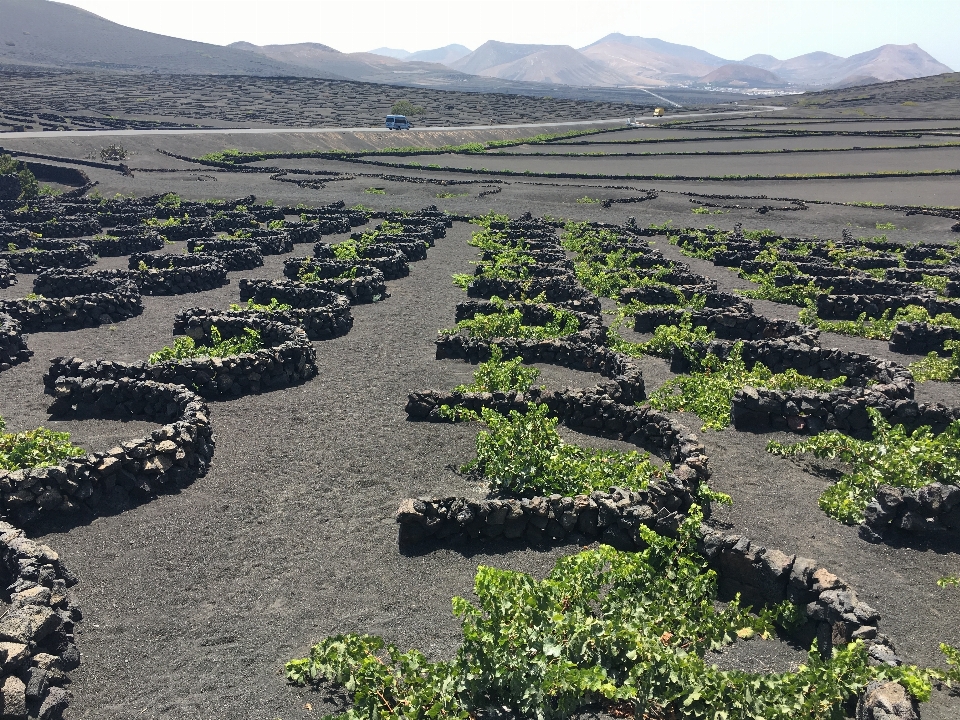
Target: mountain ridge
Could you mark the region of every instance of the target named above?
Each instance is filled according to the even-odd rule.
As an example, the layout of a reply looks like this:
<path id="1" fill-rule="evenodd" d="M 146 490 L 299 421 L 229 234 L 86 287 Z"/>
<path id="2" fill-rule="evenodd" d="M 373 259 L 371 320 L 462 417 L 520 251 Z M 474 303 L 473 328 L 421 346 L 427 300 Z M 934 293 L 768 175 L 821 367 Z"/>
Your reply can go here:
<path id="1" fill-rule="evenodd" d="M 749 88 L 811 90 L 931 76 L 953 71 L 915 44 L 882 46 L 846 57 L 818 51 L 783 60 L 767 54 L 756 54 L 739 61 L 725 59 L 695 47 L 652 38 L 611 33 L 578 50 L 568 45 L 520 44 L 490 40 L 473 51 L 456 44 L 415 52 L 388 48 L 366 53 L 344 53 L 318 42 L 260 46 L 242 41 L 223 46 L 197 42 L 129 28 L 76 7 L 51 0 L 0 0 L 0 68 L 27 68 L 135 73 L 220 74 L 262 76 L 296 76 L 494 92 L 510 87 L 512 91 L 546 94 L 547 86 L 593 89 L 607 88 L 616 93 L 650 87 L 697 88 L 709 83 L 711 93 L 724 87 L 742 90 Z"/>
<path id="2" fill-rule="evenodd" d="M 0 58 L 0 66 L 27 66 L 50 69 L 107 70 L 118 72 L 162 72 L 186 74 L 226 74 L 270 76 L 313 75 L 304 70 L 238 49 L 181 39 L 126 27 L 74 6 L 49 0 L 0 0 Z"/>

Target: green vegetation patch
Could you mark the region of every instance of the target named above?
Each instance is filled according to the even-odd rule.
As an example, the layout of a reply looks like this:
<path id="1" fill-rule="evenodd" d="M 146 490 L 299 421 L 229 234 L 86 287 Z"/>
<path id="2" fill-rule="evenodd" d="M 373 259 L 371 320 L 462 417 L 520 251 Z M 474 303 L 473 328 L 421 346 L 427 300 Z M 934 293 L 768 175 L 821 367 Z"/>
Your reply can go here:
<path id="1" fill-rule="evenodd" d="M 42 427 L 31 430 L 14 433 L 3 432 L 6 426 L 5 420 L 0 416 L 0 470 L 11 471 L 23 469 L 54 466 L 69 458 L 83 456 L 87 453 L 83 448 L 70 444 L 70 433 L 53 431 Z"/>
<path id="2" fill-rule="evenodd" d="M 960 341 L 949 340 L 944 343 L 944 348 L 952 353 L 947 357 L 941 357 L 935 352 L 931 352 L 922 360 L 911 363 L 907 368 L 913 373 L 915 381 L 924 382 L 931 380 L 948 381 L 960 379 Z"/>
<path id="3" fill-rule="evenodd" d="M 899 309 L 895 313 L 889 308 L 878 318 L 868 318 L 864 312 L 855 320 L 823 320 L 817 317 L 813 302 L 799 312 L 799 318 L 802 323 L 814 325 L 822 331 L 862 337 L 872 339 L 889 340 L 898 322 L 919 322 L 960 329 L 960 319 L 949 313 L 942 313 L 932 316 L 923 306 L 912 305 Z"/>
<path id="4" fill-rule="evenodd" d="M 929 427 L 923 426 L 909 434 L 902 425 L 890 426 L 875 408 L 867 408 L 873 425 L 873 437 L 869 440 L 858 440 L 835 431 L 822 433 L 806 441 L 790 445 L 771 441 L 767 451 L 780 456 L 795 456 L 811 453 L 820 458 L 837 459 L 852 466 L 852 470 L 820 496 L 819 505 L 830 516 L 846 524 L 856 524 L 862 522 L 864 510 L 881 484 L 916 489 L 935 481 L 955 485 L 960 484 L 960 421 L 954 421 L 939 435 L 934 436 Z"/>
<path id="5" fill-rule="evenodd" d="M 523 325 L 523 313 L 519 307 L 508 308 L 505 301 L 495 296 L 491 300 L 495 312 L 487 313 L 479 313 L 472 318 L 465 319 L 458 322 L 456 328 L 440 331 L 445 334 L 454 334 L 464 330 L 471 338 L 484 339 L 503 338 L 534 339 L 558 338 L 576 333 L 579 329 L 579 321 L 573 312 L 558 308 L 552 308 L 552 318 L 544 325 Z"/>
<path id="6" fill-rule="evenodd" d="M 186 336 L 176 338 L 173 346 L 168 346 L 150 355 L 149 360 L 150 364 L 156 364 L 165 361 L 204 357 L 225 357 L 254 352 L 262 347 L 260 332 L 250 328 L 245 328 L 242 336 L 229 339 L 223 339 L 217 326 L 212 326 L 210 345 L 197 345 L 193 338 Z"/>
<path id="7" fill-rule="evenodd" d="M 493 345 L 491 349 L 491 356 L 489 360 L 478 364 L 472 383 L 455 387 L 455 392 L 463 393 L 525 391 L 529 390 L 540 373 L 539 369 L 522 365 L 522 358 L 517 357 L 509 360 L 504 360 L 502 350 L 499 346 Z"/>
<path id="8" fill-rule="evenodd" d="M 431 662 L 417 649 L 405 652 L 371 635 L 330 636 L 313 647 L 309 657 L 286 663 L 287 678 L 299 686 L 331 681 L 346 687 L 355 704 L 340 720 L 434 718 L 466 720 L 491 707 L 503 708 L 513 718 L 562 719 L 591 704 L 600 703 L 620 716 L 681 720 L 735 718 L 782 720 L 841 718 L 844 706 L 874 680 L 896 679 L 924 698 L 930 694 L 928 679 L 914 667 L 871 667 L 861 640 L 835 649 L 831 660 L 823 660 L 815 645 L 804 663 L 793 673 L 763 674 L 719 670 L 705 658 L 707 652 L 752 636 L 770 637 L 775 625 L 788 625 L 800 616 L 797 608 L 787 603 L 752 616 L 737 600 L 722 606 L 717 602 L 717 576 L 694 550 L 701 515 L 693 511 L 674 541 L 641 526 L 640 533 L 648 548 L 636 554 L 603 546 L 559 559 L 545 580 L 538 580 L 524 573 L 480 566 L 475 579 L 476 602 L 454 597 L 453 613 L 461 619 L 463 640 L 452 661 Z"/>
<path id="9" fill-rule="evenodd" d="M 641 452 L 622 452 L 592 449 L 565 443 L 556 430 L 558 419 L 549 417 L 549 407 L 536 403 L 525 414 L 514 410 L 505 416 L 484 407 L 478 417 L 488 428 L 477 435 L 477 458 L 463 467 L 464 471 L 471 472 L 483 478 L 494 492 L 525 496 L 559 494 L 570 496 L 617 487 L 639 490 L 644 489 L 651 478 L 662 476 L 663 470 L 651 462 L 650 454 Z"/>
<path id="10" fill-rule="evenodd" d="M 257 304 L 252 299 L 247 301 L 246 305 L 234 304 L 230 304 L 230 310 L 234 312 L 261 313 L 269 314 L 288 311 L 292 309 L 292 305 L 281 303 L 275 298 L 271 298 L 270 304 Z"/>
<path id="11" fill-rule="evenodd" d="M 825 393 L 843 384 L 846 379 L 844 375 L 829 381 L 806 376 L 792 369 L 776 374 L 760 362 L 748 370 L 742 358 L 742 343 L 736 343 L 726 361 L 722 361 L 713 354 L 709 354 L 698 362 L 699 367 L 695 371 L 668 381 L 650 397 L 650 405 L 659 410 L 693 412 L 704 421 L 703 429 L 721 430 L 731 423 L 731 403 L 734 395 L 746 386 L 791 391 L 803 388 Z"/>

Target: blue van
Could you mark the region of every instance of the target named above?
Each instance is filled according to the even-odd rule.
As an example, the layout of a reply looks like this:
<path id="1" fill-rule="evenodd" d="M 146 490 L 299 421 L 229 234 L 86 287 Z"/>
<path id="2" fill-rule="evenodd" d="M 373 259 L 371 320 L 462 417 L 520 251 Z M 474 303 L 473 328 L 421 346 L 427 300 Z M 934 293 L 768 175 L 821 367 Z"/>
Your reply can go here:
<path id="1" fill-rule="evenodd" d="M 412 128 L 412 124 L 407 119 L 404 115 L 387 115 L 385 123 L 385 128 L 393 130 L 407 130 Z"/>

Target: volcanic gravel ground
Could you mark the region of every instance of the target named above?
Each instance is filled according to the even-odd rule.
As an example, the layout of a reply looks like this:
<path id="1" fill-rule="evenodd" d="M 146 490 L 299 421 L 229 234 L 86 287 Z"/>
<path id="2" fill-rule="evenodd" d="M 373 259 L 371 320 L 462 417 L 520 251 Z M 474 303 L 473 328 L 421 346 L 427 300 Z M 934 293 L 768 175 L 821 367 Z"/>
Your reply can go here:
<path id="1" fill-rule="evenodd" d="M 520 549 L 516 546 L 478 545 L 468 549 L 428 548 L 410 556 L 399 553 L 393 516 L 400 498 L 421 495 L 483 495 L 485 489 L 452 469 L 473 457 L 477 425 L 407 423 L 403 409 L 409 391 L 428 388 L 447 389 L 472 379 L 469 363 L 433 360 L 436 331 L 453 325 L 455 304 L 465 297 L 449 280 L 452 272 L 469 272 L 477 252 L 466 244 L 473 227 L 457 223 L 406 279 L 388 283 L 392 296 L 381 303 L 354 307 L 355 327 L 343 338 L 317 343 L 319 376 L 297 387 L 210 405 L 217 448 L 209 474 L 182 491 L 141 502 L 120 497 L 107 514 L 45 529 L 40 538 L 56 549 L 81 581 L 76 590 L 85 615 L 77 633 L 83 661 L 74 678 L 69 718 L 310 718 L 339 708 L 338 695 L 289 687 L 280 673 L 285 660 L 305 655 L 313 642 L 331 633 L 370 632 L 437 658 L 450 657 L 459 642 L 459 626 L 450 613 L 450 596 L 470 594 L 477 564 L 490 564 L 545 575 L 557 557 L 576 548 Z M 93 167 L 86 170 L 104 195 L 176 191 L 188 198 L 256 196 L 286 204 L 333 202 L 410 210 L 436 203 L 450 212 L 548 215 L 620 223 L 633 215 L 642 226 L 672 220 L 673 226 L 771 228 L 782 235 L 838 238 L 845 227 L 858 236 L 876 235 L 875 223 L 895 223 L 890 239 L 945 242 L 956 239 L 946 218 L 911 216 L 882 209 L 813 205 L 807 210 L 756 215 L 757 200 L 732 200 L 751 208 L 718 215 L 692 215 L 690 198 L 671 191 L 636 205 L 575 204 L 578 197 L 629 197 L 643 194 L 640 186 L 674 191 L 853 201 L 959 205 L 956 178 L 845 181 L 717 183 L 646 182 L 619 190 L 600 187 L 628 183 L 504 179 L 500 195 L 477 199 L 477 185 L 448 187 L 360 177 L 317 190 L 271 181 L 264 175 L 212 172 L 198 167 L 196 172 L 136 172 L 133 178 Z M 956 546 L 872 546 L 819 510 L 816 499 L 829 482 L 810 463 L 775 457 L 764 450 L 769 439 L 798 440 L 797 436 L 727 431 L 701 433 L 714 474 L 711 486 L 732 496 L 734 505 L 715 508 L 714 522 L 784 552 L 812 557 L 848 581 L 882 616 L 881 627 L 908 662 L 941 666 L 938 641 L 960 644 L 956 589 L 938 589 L 936 578 L 958 572 Z M 41 378 L 55 355 L 135 361 L 171 342 L 172 317 L 183 306 L 224 307 L 236 301 L 238 277 L 279 278 L 285 256 L 266 258 L 266 267 L 232 275 L 230 286 L 180 297 L 146 297 L 144 315 L 109 327 L 26 337 L 35 358 L 0 375 L 0 410 L 13 430 L 48 424 L 68 431 L 87 449 L 101 449 L 148 432 L 153 423 L 98 420 L 48 422 Z M 775 641 L 752 640 L 710 658 L 723 667 L 784 670 L 799 660 L 795 648 Z M 183 163 L 166 163 L 152 148 L 199 155 L 196 136 L 130 139 L 137 163 L 154 168 L 185 169 Z M 729 290 L 751 286 L 732 271 L 682 256 L 660 237 L 654 246 Z M 886 343 L 823 333 L 821 343 L 907 362 L 914 358 L 888 352 Z M 550 387 L 594 385 L 599 376 L 543 365 L 540 383 Z M 939 720 L 960 717 L 960 701 L 937 692 L 922 716 Z M 918 399 L 960 402 L 960 384 L 926 383 L 917 388 Z M 666 360 L 643 358 L 648 395 L 672 376 Z M 243 146 L 267 150 L 310 144 L 250 135 Z M 561 430 L 568 442 L 631 450 L 633 446 Z M 760 314 L 795 319 L 798 308 L 751 300 Z M 89 155 L 97 147 L 57 137 L 55 154 Z M 357 171 L 364 165 L 308 162 L 289 166 Z M 19 285 L 0 291 L 5 299 L 30 292 L 32 276 L 21 276 Z M 41 142 L 4 137 L 4 143 L 43 153 Z M 468 197 L 437 200 L 439 191 L 468 192 Z M 126 258 L 108 258 L 99 267 L 126 267 Z M 376 168 L 378 172 L 416 177 L 420 172 Z M 677 414 L 690 428 L 700 428 L 699 418 Z M 480 179 L 471 175 L 432 173 L 437 178 Z M 386 187 L 387 195 L 365 194 L 370 185 Z M 300 245 L 294 255 L 310 254 L 310 245 Z M 211 138 L 205 152 L 222 146 Z M 183 252 L 179 243 L 164 252 Z"/>
<path id="2" fill-rule="evenodd" d="M 898 171 L 925 171 L 956 168 L 960 158 L 960 148 L 918 148 L 906 150 L 865 150 L 860 152 L 768 154 L 764 155 L 618 157 L 614 155 L 595 157 L 500 156 L 495 154 L 476 156 L 447 154 L 402 157 L 398 161 L 407 164 L 418 162 L 424 165 L 432 163 L 454 168 L 486 168 L 493 171 L 548 173 L 575 173 L 622 176 L 681 175 L 691 177 L 721 177 L 733 175 L 767 175 L 837 173 L 864 173 Z"/>
<path id="3" fill-rule="evenodd" d="M 399 498 L 414 495 L 483 492 L 447 468 L 471 459 L 477 427 L 408 423 L 402 410 L 408 391 L 428 387 L 447 388 L 471 378 L 473 367 L 461 362 L 433 360 L 436 330 L 453 324 L 453 305 L 464 297 L 448 278 L 453 269 L 467 269 L 476 252 L 465 243 L 473 227 L 458 225 L 430 251 L 428 260 L 411 265 L 411 277 L 390 284 L 391 298 L 374 305 L 355 306 L 355 328 L 344 338 L 317 343 L 320 376 L 299 387 L 210 405 L 218 448 L 209 474 L 183 491 L 44 535 L 82 579 L 77 592 L 86 616 L 78 635 L 84 662 L 74 676 L 71 718 L 229 717 L 233 718 L 314 717 L 330 709 L 314 693 L 287 687 L 278 673 L 287 659 L 306 654 L 312 641 L 337 632 L 373 632 L 436 657 L 450 656 L 457 643 L 458 626 L 450 614 L 450 597 L 470 593 L 477 563 L 494 564 L 543 575 L 565 548 L 547 551 L 490 548 L 469 556 L 446 549 L 407 558 L 398 552 L 393 514 Z M 145 314 L 111 328 L 29 335 L 33 360 L 4 374 L 4 411 L 20 428 L 46 422 L 40 378 L 51 356 L 69 354 L 134 361 L 170 342 L 171 318 L 178 308 L 191 305 L 222 307 L 236 300 L 236 280 L 225 288 L 188 296 L 145 298 Z M 142 422 L 100 437 L 86 428 L 108 424 L 90 420 L 56 423 L 95 450 L 134 436 L 151 426 Z M 594 384 L 600 376 L 542 365 L 544 385 Z M 272 257 L 265 268 L 244 275 L 277 276 L 283 259 Z M 597 446 L 626 446 L 564 432 L 567 439 Z"/>

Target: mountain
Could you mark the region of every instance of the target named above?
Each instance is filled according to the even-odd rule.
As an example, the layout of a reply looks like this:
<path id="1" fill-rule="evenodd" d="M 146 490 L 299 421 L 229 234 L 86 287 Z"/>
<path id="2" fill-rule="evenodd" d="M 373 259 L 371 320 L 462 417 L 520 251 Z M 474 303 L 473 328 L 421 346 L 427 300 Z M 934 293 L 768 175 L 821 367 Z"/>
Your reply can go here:
<path id="1" fill-rule="evenodd" d="M 269 58 L 274 61 L 297 67 L 323 78 L 373 82 L 395 82 L 404 77 L 421 77 L 426 80 L 447 82 L 459 74 L 442 65 L 434 63 L 407 61 L 372 53 L 344 53 L 325 45 L 317 43 L 307 43 L 259 46 L 246 42 L 235 42 L 228 47 Z"/>
<path id="2" fill-rule="evenodd" d="M 728 61 L 694 47 L 672 43 L 653 38 L 646 38 L 613 33 L 581 49 L 581 53 L 592 60 L 602 63 L 631 79 L 633 85 L 654 86 L 691 82 L 708 74 Z"/>
<path id="3" fill-rule="evenodd" d="M 225 74 L 267 76 L 314 75 L 304 69 L 238 49 L 180 39 L 125 27 L 73 6 L 46 0 L 0 0 L 0 66 L 13 65 L 82 70 L 106 70 L 114 72 L 198 74 Z"/>
<path id="4" fill-rule="evenodd" d="M 399 49 L 395 49 L 384 47 L 382 47 L 369 51 L 369 53 L 393 58 L 401 60 L 409 59 L 411 53 L 405 50 Z"/>
<path id="5" fill-rule="evenodd" d="M 874 82 L 900 80 L 949 73 L 951 69 L 939 62 L 915 44 L 907 45 L 886 45 L 846 58 L 823 52 L 814 52 L 782 61 L 768 55 L 747 57 L 743 62 L 775 73 L 784 79 L 795 84 L 810 87 L 836 86 Z"/>
<path id="6" fill-rule="evenodd" d="M 707 84 L 722 87 L 765 88 L 782 88 L 787 84 L 779 77 L 768 70 L 741 63 L 730 63 L 720 67 L 698 80 L 698 84 Z"/>
<path id="7" fill-rule="evenodd" d="M 471 53 L 452 63 L 450 67 L 465 73 L 516 81 L 555 83 L 582 86 L 613 86 L 631 84 L 631 80 L 615 70 L 588 58 L 569 46 L 561 45 L 546 45 L 518 44 L 488 41 Z"/>
<path id="8" fill-rule="evenodd" d="M 924 51 L 917 44 L 903 45 L 888 44 L 872 50 L 849 57 L 836 68 L 840 77 L 836 82 L 843 82 L 847 79 L 858 76 L 872 76 L 882 81 L 909 79 L 953 72 L 950 68 L 941 63 Z"/>
<path id="9" fill-rule="evenodd" d="M 439 48 L 419 51 L 412 53 L 404 59 L 414 61 L 419 61 L 444 64 L 448 66 L 465 56 L 471 53 L 471 49 L 459 44 L 452 44 Z"/>

